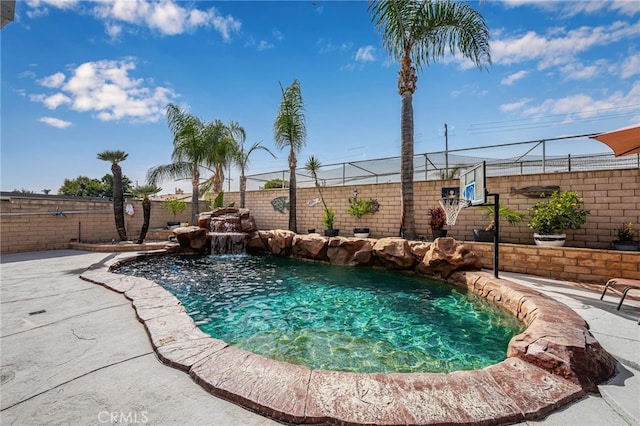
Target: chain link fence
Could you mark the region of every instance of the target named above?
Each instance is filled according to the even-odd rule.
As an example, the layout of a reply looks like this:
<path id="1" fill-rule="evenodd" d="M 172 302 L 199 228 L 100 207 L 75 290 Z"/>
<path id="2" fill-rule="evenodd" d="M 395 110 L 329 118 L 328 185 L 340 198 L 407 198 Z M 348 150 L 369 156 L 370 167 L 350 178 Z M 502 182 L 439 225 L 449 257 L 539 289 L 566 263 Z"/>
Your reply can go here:
<path id="1" fill-rule="evenodd" d="M 616 157 L 611 153 L 580 155 L 545 155 L 547 145 L 550 141 L 535 141 L 475 148 L 470 148 L 450 151 L 418 154 L 414 156 L 414 181 L 438 180 L 459 177 L 460 171 L 486 160 L 486 176 L 506 176 L 561 172 L 635 168 L 640 168 L 640 155 Z M 385 158 L 331 164 L 322 166 L 318 173 L 319 184 L 326 186 L 342 186 L 356 184 L 367 184 L 400 182 L 401 157 L 389 157 Z M 276 187 L 288 186 L 289 178 L 289 169 L 247 176 L 247 190 L 259 190 L 270 184 Z M 490 151 L 494 156 L 501 151 L 514 151 L 515 145 L 531 145 L 530 149 L 520 156 L 500 158 L 488 158 L 481 151 Z M 297 168 L 296 173 L 296 187 L 309 187 L 315 184 L 311 175 L 303 168 Z M 534 155 L 530 152 L 537 148 L 542 148 L 543 155 Z M 572 138 L 567 136 L 556 140 Z"/>

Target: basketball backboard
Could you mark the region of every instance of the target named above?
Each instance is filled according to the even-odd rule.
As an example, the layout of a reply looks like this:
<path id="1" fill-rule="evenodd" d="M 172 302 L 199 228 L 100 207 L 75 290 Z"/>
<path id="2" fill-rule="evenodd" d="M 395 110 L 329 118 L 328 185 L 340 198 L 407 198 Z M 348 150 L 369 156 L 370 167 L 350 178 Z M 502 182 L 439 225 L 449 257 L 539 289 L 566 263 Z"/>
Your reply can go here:
<path id="1" fill-rule="evenodd" d="M 485 163 L 484 161 L 460 172 L 460 190 L 459 194 L 460 200 L 464 200 L 468 202 L 472 205 L 481 205 L 486 203 L 486 186 Z"/>

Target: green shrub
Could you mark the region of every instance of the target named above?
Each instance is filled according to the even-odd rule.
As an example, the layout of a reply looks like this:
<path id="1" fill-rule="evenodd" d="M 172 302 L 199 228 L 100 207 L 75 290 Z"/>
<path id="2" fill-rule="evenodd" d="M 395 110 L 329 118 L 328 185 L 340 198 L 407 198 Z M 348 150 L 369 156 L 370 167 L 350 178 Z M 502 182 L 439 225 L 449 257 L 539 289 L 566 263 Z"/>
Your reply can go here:
<path id="1" fill-rule="evenodd" d="M 556 191 L 546 200 L 537 202 L 534 206 L 528 209 L 531 219 L 528 226 L 537 233 L 542 234 L 549 234 L 560 233 L 567 229 L 579 229 L 586 222 L 586 218 L 590 212 L 584 209 L 584 202 L 575 191 L 566 191 L 560 192 Z"/>

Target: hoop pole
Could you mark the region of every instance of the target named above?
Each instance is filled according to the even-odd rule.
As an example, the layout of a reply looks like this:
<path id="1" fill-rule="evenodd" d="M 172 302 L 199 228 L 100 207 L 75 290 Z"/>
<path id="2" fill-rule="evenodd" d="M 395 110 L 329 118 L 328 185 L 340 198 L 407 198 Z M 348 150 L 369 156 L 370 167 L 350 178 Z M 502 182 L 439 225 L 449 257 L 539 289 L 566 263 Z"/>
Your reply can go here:
<path id="1" fill-rule="evenodd" d="M 499 278 L 499 227 L 499 194 L 486 194 L 494 196 L 494 216 L 495 220 L 494 237 L 493 263 L 494 273 L 494 278 Z"/>

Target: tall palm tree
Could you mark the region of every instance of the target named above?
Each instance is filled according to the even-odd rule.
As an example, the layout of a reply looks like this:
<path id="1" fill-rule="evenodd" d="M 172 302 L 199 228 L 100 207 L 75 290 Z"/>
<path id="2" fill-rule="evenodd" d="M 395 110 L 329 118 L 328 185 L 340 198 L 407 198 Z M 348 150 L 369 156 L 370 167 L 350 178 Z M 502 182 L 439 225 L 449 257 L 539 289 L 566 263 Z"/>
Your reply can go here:
<path id="1" fill-rule="evenodd" d="M 300 82 L 295 78 L 291 85 L 284 89 L 280 83 L 282 94 L 282 98 L 277 117 L 274 123 L 274 139 L 277 147 L 281 150 L 288 146 L 289 150 L 288 162 L 290 171 L 289 184 L 289 230 L 297 232 L 296 213 L 296 172 L 297 162 L 296 153 L 300 151 L 306 142 L 306 128 L 304 112 L 304 105 L 301 93 Z"/>
<path id="2" fill-rule="evenodd" d="M 263 150 L 267 152 L 274 158 L 276 158 L 274 154 L 266 147 L 260 144 L 262 142 L 255 142 L 246 152 L 244 149 L 244 141 L 245 143 L 244 136 L 240 141 L 240 151 L 239 151 L 235 162 L 240 169 L 240 181 L 239 185 L 240 193 L 240 208 L 245 208 L 246 182 L 247 179 L 245 175 L 246 170 L 249 164 L 249 158 L 253 152 L 259 150 Z"/>
<path id="3" fill-rule="evenodd" d="M 149 227 L 151 210 L 151 202 L 148 196 L 158 193 L 163 189 L 154 185 L 143 185 L 141 186 L 136 186 L 132 191 L 135 196 L 142 198 L 143 216 L 143 223 L 139 237 L 135 244 L 141 244 L 144 242 Z"/>
<path id="4" fill-rule="evenodd" d="M 489 40 L 489 30 L 481 14 L 468 5 L 448 0 L 371 0 L 369 5 L 372 21 L 381 34 L 383 47 L 401 66 L 398 78 L 398 90 L 402 99 L 401 114 L 401 194 L 402 200 L 401 231 L 405 238 L 415 239 L 415 224 L 413 194 L 413 180 L 414 128 L 412 98 L 416 89 L 417 75 L 416 70 L 428 65 L 449 54 L 453 55 L 458 52 L 470 60 L 480 69 L 491 63 Z"/>
<path id="5" fill-rule="evenodd" d="M 170 164 L 155 166 L 147 171 L 147 184 L 156 185 L 163 179 L 191 179 L 192 187 L 192 223 L 198 223 L 199 209 L 199 199 L 200 171 L 201 167 L 209 168 L 214 164 L 215 146 L 212 142 L 212 135 L 218 130 L 214 123 L 205 123 L 194 115 L 183 110 L 175 104 L 169 103 L 166 108 L 168 125 L 173 137 L 173 143 L 174 147 Z"/>
<path id="6" fill-rule="evenodd" d="M 111 162 L 111 168 L 113 179 L 113 202 L 115 223 L 118 234 L 121 241 L 126 241 L 127 239 L 124 216 L 124 198 L 122 178 L 122 170 L 119 163 L 127 159 L 128 154 L 119 150 L 107 150 L 97 154 L 97 159 L 104 161 Z"/>

